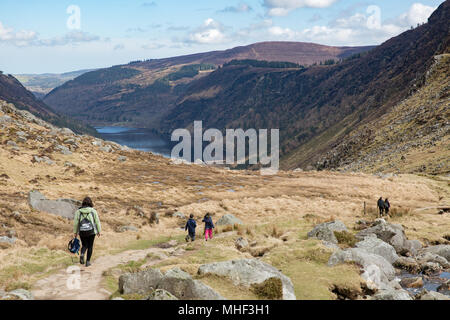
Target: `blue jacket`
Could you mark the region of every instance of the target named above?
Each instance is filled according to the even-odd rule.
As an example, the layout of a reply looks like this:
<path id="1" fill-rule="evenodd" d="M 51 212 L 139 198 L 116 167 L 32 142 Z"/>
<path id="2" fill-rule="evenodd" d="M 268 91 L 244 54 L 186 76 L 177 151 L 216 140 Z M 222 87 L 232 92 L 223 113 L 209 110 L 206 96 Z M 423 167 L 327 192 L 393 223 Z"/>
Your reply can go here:
<path id="1" fill-rule="evenodd" d="M 196 221 L 194 219 L 190 218 L 187 222 L 185 228 L 185 230 L 188 230 L 189 234 L 195 234 L 195 230 L 197 226 Z"/>
<path id="2" fill-rule="evenodd" d="M 205 229 L 213 229 L 215 228 L 212 220 L 211 217 L 206 217 L 201 221 L 204 222 L 205 222 Z"/>

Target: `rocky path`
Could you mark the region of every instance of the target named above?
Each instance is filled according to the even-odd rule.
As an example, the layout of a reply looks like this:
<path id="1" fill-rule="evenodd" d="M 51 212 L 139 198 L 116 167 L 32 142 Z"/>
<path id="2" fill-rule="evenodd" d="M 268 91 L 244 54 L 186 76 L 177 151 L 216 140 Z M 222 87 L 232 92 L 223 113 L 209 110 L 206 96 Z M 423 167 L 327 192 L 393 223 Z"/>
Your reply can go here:
<path id="1" fill-rule="evenodd" d="M 74 264 L 75 267 L 80 267 L 79 272 L 79 289 L 74 289 L 72 284 L 77 282 L 71 281 L 76 278 L 76 273 L 71 273 L 64 269 L 54 274 L 35 283 L 31 291 L 36 300 L 103 300 L 108 299 L 111 293 L 102 288 L 102 283 L 103 273 L 111 268 L 121 264 L 125 264 L 132 261 L 140 260 L 146 258 L 148 254 L 153 253 L 169 252 L 174 249 L 149 248 L 144 250 L 127 251 L 114 255 L 103 256 L 96 259 L 91 266 L 87 268 L 79 264 Z M 162 260 L 158 260 L 153 263 L 159 263 Z"/>

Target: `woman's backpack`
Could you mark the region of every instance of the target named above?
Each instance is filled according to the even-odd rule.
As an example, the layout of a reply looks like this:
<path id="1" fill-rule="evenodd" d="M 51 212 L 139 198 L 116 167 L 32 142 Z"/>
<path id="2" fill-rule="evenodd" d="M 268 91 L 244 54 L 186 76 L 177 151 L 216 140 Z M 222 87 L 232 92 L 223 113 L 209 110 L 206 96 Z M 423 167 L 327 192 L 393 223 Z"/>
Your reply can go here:
<path id="1" fill-rule="evenodd" d="M 78 238 L 73 238 L 68 244 L 68 249 L 71 253 L 75 254 L 79 254 L 78 253 L 80 249 L 80 242 Z"/>
<path id="2" fill-rule="evenodd" d="M 87 216 L 86 215 L 82 221 L 81 218 L 82 213 L 80 211 L 79 224 L 79 235 L 85 237 L 95 235 L 95 229 L 93 224 L 88 218 L 88 216 L 92 214 L 92 210 Z"/>

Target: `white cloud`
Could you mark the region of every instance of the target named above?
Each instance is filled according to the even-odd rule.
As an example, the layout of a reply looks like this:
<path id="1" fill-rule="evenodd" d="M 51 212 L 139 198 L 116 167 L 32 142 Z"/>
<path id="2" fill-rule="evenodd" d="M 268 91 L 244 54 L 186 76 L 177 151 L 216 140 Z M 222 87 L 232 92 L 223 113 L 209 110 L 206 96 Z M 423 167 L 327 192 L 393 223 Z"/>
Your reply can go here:
<path id="1" fill-rule="evenodd" d="M 407 27 L 411 26 L 415 26 L 418 24 L 425 23 L 436 8 L 424 5 L 420 3 L 414 3 L 407 12 L 401 15 L 398 19 L 399 24 L 400 24 Z"/>
<path id="2" fill-rule="evenodd" d="M 16 32 L 13 28 L 9 28 L 3 25 L 1 21 L 0 22 L 0 43 L 5 42 L 13 44 L 17 46 L 22 46 L 26 45 L 29 41 L 35 40 L 37 37 L 37 33 L 33 31 L 20 31 Z"/>
<path id="3" fill-rule="evenodd" d="M 218 22 L 211 18 L 208 18 L 203 24 L 203 25 L 190 34 L 188 38 L 189 38 L 187 42 L 195 43 L 200 44 L 213 44 L 222 43 L 228 40 L 224 32 L 224 27 Z"/>
<path id="4" fill-rule="evenodd" d="M 284 16 L 288 14 L 292 11 L 296 9 L 304 7 L 315 8 L 325 8 L 330 6 L 338 0 L 264 0 L 263 4 L 268 10 L 267 14 L 271 16 Z"/>
<path id="5" fill-rule="evenodd" d="M 245 3 L 240 3 L 239 5 L 235 6 L 229 6 L 217 12 L 222 13 L 240 13 L 249 12 L 253 10 L 252 7 Z"/>

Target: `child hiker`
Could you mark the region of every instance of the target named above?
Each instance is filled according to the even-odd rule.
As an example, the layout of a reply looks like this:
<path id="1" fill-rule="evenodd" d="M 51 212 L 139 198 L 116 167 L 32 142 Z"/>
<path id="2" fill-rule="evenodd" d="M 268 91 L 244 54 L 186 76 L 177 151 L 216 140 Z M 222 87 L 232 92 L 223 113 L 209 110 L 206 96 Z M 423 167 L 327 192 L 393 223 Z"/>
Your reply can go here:
<path id="1" fill-rule="evenodd" d="M 190 241 L 188 240 L 190 239 L 191 241 L 195 241 L 195 230 L 197 226 L 196 222 L 194 219 L 194 215 L 190 213 L 190 217 L 186 224 L 185 229 L 185 231 L 188 230 L 188 236 L 186 236 L 186 242 Z"/>
<path id="2" fill-rule="evenodd" d="M 208 241 L 208 236 L 210 240 L 211 238 L 212 240 L 212 230 L 215 228 L 213 222 L 209 213 L 207 213 L 202 221 L 203 222 L 205 222 L 205 240 Z"/>

